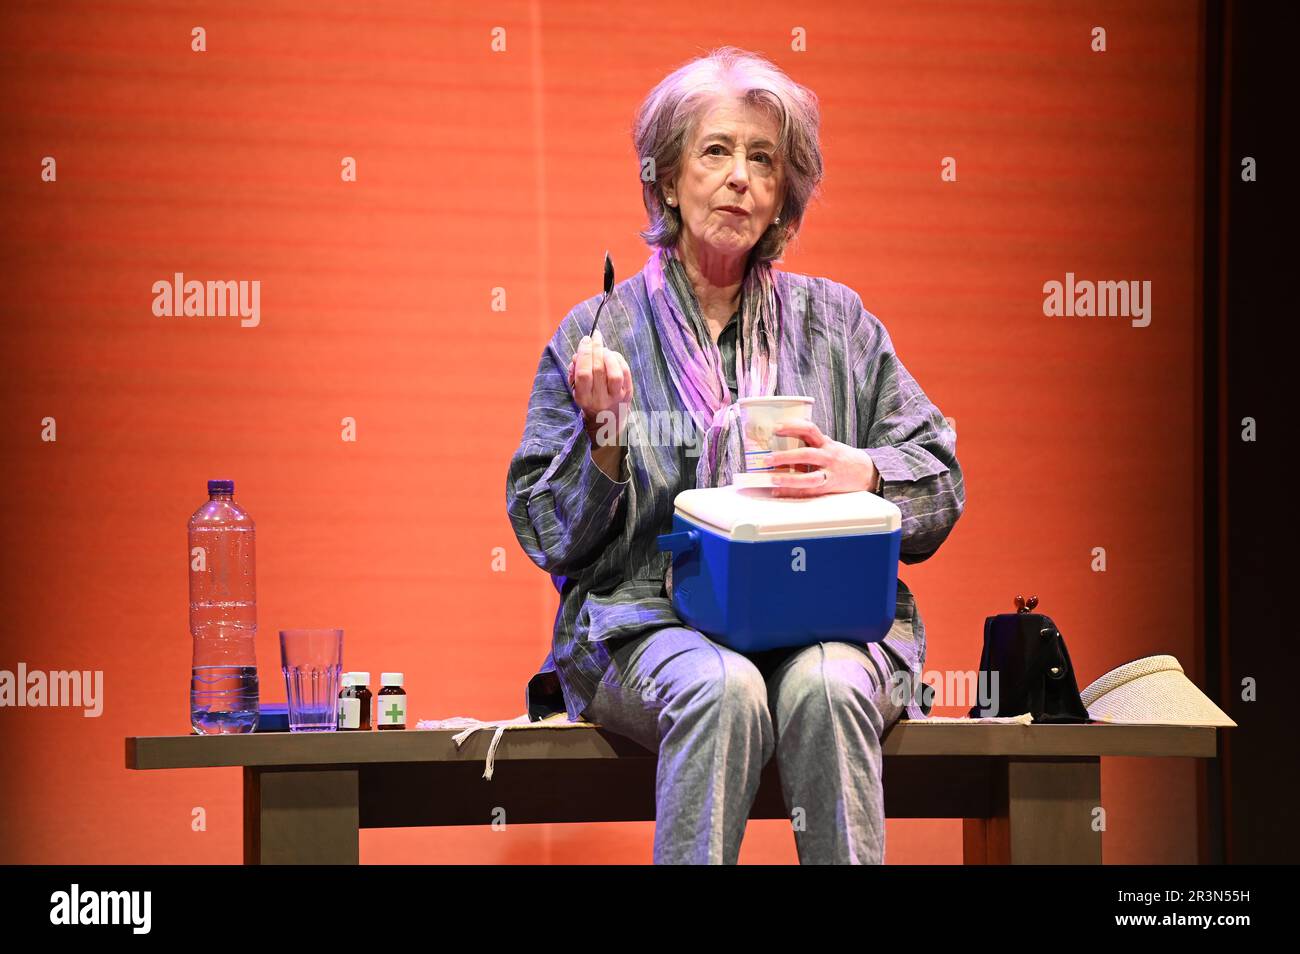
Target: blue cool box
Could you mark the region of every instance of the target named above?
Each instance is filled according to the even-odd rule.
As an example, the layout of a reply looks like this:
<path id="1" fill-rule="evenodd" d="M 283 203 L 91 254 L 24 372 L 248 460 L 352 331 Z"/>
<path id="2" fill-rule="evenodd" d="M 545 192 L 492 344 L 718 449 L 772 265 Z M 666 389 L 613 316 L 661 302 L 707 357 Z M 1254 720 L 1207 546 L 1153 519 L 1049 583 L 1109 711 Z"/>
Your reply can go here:
<path id="1" fill-rule="evenodd" d="M 287 703 L 260 703 L 259 708 L 259 716 L 255 732 L 289 732 Z"/>
<path id="2" fill-rule="evenodd" d="M 685 490 L 676 497 L 672 532 L 658 537 L 659 550 L 672 552 L 672 603 L 681 620 L 721 643 L 742 652 L 806 645 L 823 640 L 874 642 L 883 639 L 895 620 L 901 513 L 894 504 L 870 492 L 826 494 L 808 498 L 774 498 L 767 489 L 726 487 Z"/>

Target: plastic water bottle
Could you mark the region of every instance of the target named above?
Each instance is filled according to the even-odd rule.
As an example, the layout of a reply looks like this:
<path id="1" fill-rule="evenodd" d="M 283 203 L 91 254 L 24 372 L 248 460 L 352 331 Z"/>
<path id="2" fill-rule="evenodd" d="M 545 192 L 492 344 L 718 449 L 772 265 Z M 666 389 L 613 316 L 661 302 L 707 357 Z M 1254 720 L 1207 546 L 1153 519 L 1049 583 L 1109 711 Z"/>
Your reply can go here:
<path id="1" fill-rule="evenodd" d="M 258 717 L 258 681 L 255 656 L 256 612 L 255 579 L 255 529 L 253 519 L 233 501 L 233 480 L 208 480 L 209 500 L 191 517 L 188 526 L 189 563 L 190 627 L 193 640 L 193 662 L 191 692 L 191 724 L 199 734 L 245 733 L 254 731 Z"/>

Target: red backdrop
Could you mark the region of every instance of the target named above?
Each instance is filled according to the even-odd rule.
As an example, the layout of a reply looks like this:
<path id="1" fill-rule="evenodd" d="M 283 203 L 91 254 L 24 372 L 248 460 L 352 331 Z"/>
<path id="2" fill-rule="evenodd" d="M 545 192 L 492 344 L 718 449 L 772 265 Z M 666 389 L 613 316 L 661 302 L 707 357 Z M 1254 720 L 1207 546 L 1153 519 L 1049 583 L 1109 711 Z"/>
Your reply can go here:
<path id="1" fill-rule="evenodd" d="M 259 661 L 265 698 L 282 698 L 276 630 L 331 625 L 346 630 L 345 669 L 405 670 L 414 718 L 519 715 L 525 682 L 547 650 L 556 593 L 517 546 L 504 510 L 505 479 L 540 351 L 569 307 L 598 290 L 600 257 L 608 247 L 623 279 L 645 263 L 638 172 L 628 130 L 638 102 L 667 71 L 712 47 L 730 43 L 765 54 L 819 94 L 824 112 L 825 189 L 781 267 L 847 282 L 885 323 L 904 362 L 957 428 L 970 501 L 953 535 L 929 564 L 902 568 L 928 624 L 929 670 L 977 668 L 984 616 L 1010 609 L 1013 594 L 1034 591 L 1065 632 L 1082 683 L 1135 656 L 1173 652 L 1197 680 L 1197 386 L 1198 6 L 1190 3 L 728 4 L 220 2 L 5 4 L 0 40 L 8 132 L 0 163 L 4 298 L 4 626 L 0 668 L 104 670 L 105 709 L 95 720 L 74 709 L 0 709 L 7 782 L 0 798 L 0 862 L 238 862 L 242 850 L 238 769 L 131 773 L 123 768 L 123 737 L 189 731 L 185 525 L 212 477 L 231 477 L 258 526 Z M 649 861 L 652 824 L 364 831 L 363 862 Z M 1193 760 L 1103 760 L 1107 862 L 1195 862 L 1196 774 Z M 1070 271 L 1086 279 L 1152 281 L 1152 322 L 1043 316 L 1043 284 Z M 152 284 L 179 271 L 192 279 L 261 281 L 261 322 L 154 316 Z M 896 820 L 887 829 L 889 862 L 960 862 L 960 821 Z M 796 861 L 787 822 L 751 822 L 742 861 Z M 942 158 L 956 158 L 957 181 L 941 181 Z M 43 157 L 56 158 L 57 181 L 41 181 Z M 356 159 L 357 182 L 341 181 L 340 162 Z M 193 27 L 206 29 L 206 52 L 191 50 Z M 196 806 L 207 810 L 207 831 L 190 830 Z M 343 418 L 356 419 L 356 442 L 341 440 Z M 1107 571 L 1093 570 L 1093 547 L 1105 547 Z M 1095 26 L 1106 29 L 1106 52 L 1092 50 Z M 43 419 L 56 420 L 57 441 L 42 440 Z"/>

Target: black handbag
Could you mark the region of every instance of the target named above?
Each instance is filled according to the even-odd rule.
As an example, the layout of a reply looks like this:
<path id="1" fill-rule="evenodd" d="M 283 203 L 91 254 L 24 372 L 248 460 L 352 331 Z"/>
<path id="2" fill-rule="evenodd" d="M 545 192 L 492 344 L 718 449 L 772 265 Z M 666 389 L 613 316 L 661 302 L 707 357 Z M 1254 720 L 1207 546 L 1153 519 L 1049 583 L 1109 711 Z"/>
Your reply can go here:
<path id="1" fill-rule="evenodd" d="M 1016 596 L 1017 612 L 986 617 L 980 669 L 981 685 L 985 687 L 981 701 L 988 698 L 989 706 L 974 705 L 968 714 L 972 718 L 1013 716 L 1030 712 L 1035 723 L 1086 723 L 1091 721 L 1080 695 L 1065 641 L 1053 620 L 1047 615 L 1030 612 L 1039 604 L 1036 595 L 1026 599 Z"/>

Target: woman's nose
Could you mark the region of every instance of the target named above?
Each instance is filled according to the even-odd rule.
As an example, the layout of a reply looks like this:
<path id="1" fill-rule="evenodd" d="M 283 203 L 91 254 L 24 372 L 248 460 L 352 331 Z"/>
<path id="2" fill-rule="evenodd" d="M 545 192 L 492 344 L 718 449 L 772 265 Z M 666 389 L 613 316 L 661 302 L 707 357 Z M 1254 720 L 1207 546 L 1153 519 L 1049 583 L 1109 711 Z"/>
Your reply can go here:
<path id="1" fill-rule="evenodd" d="M 746 188 L 748 183 L 747 162 L 743 154 L 738 152 L 736 158 L 733 162 L 729 175 L 729 183 L 742 189 Z"/>

